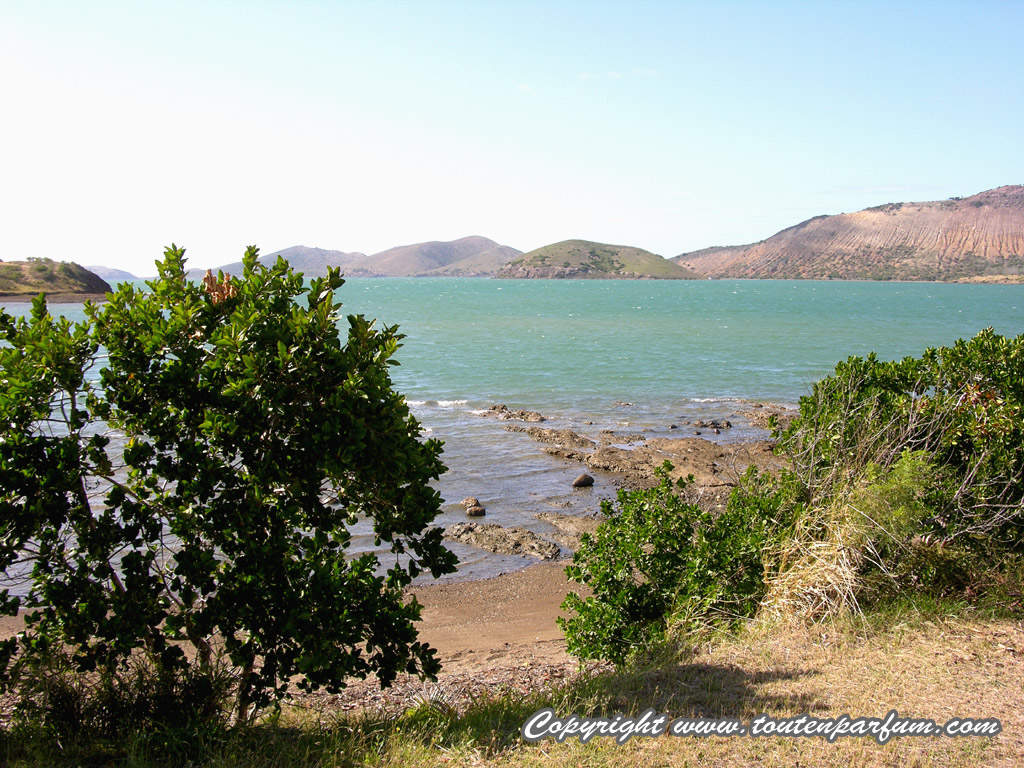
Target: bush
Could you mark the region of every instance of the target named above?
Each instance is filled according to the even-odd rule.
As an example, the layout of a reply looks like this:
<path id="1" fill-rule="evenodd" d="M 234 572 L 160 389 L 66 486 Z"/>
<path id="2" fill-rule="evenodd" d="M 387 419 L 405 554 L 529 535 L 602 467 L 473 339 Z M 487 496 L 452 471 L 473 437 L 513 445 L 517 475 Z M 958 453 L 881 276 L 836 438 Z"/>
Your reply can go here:
<path id="1" fill-rule="evenodd" d="M 566 636 L 568 651 L 582 659 L 607 659 L 620 666 L 635 652 L 665 637 L 670 623 L 674 631 L 690 632 L 711 624 L 729 624 L 754 615 L 764 591 L 766 569 L 765 552 L 772 552 L 800 506 L 794 495 L 795 485 L 750 470 L 731 496 L 725 510 L 718 515 L 683 500 L 678 494 L 687 484 L 678 480 L 675 489 L 668 476 L 672 466 L 667 462 L 658 470 L 659 484 L 650 490 L 619 490 L 616 504 L 601 502 L 605 519 L 593 536 L 586 535 L 566 572 L 570 579 L 591 588 L 592 595 L 584 599 L 570 592 L 561 608 L 576 615 L 558 621 Z"/>
<path id="2" fill-rule="evenodd" d="M 795 470 L 817 504 L 825 504 L 871 474 L 885 473 L 908 451 L 921 453 L 933 468 L 927 494 L 933 514 L 920 520 L 916 533 L 974 548 L 1019 548 L 1024 524 L 1024 335 L 1009 340 L 986 329 L 969 341 L 959 340 L 952 347 L 926 350 L 922 357 L 882 363 L 873 354 L 865 358 L 852 357 L 837 366 L 834 374 L 816 383 L 810 395 L 800 399 L 800 415 L 780 437 L 780 448 L 793 458 Z"/>
<path id="3" fill-rule="evenodd" d="M 662 468 L 658 488 L 619 492 L 617 504 L 602 503 L 606 519 L 593 537 L 585 537 L 566 574 L 592 590 L 590 598 L 568 595 L 562 607 L 574 615 L 561 621 L 570 652 L 582 658 L 608 659 L 619 665 L 645 646 L 672 633 L 688 634 L 712 625 L 728 625 L 757 614 L 766 619 L 798 616 L 818 620 L 902 593 L 974 598 L 989 586 L 1019 600 L 1019 592 L 1006 582 L 1019 578 L 1024 520 L 1024 336 L 1008 340 L 987 329 L 971 340 L 895 362 L 851 356 L 800 401 L 800 415 L 776 437 L 792 468 L 772 476 L 751 470 L 733 492 L 725 511 L 718 516 L 681 500 Z"/>
<path id="4" fill-rule="evenodd" d="M 260 265 L 256 248 L 246 250 L 242 280 L 210 279 L 202 286 L 185 279 L 184 250 L 170 247 L 147 293 L 123 283 L 102 308 L 87 304 L 87 320 L 76 325 L 50 315 L 42 298 L 35 300 L 30 317 L 16 320 L 0 312 L 0 359 L 5 383 L 0 398 L 0 559 L 9 579 L 18 571 L 26 596 L 0 593 L 3 613 L 27 609 L 25 633 L 3 644 L 0 671 L 6 684 L 16 684 L 25 665 L 66 647 L 73 670 L 116 679 L 141 655 L 154 671 L 181 676 L 194 664 L 206 675 L 226 664 L 235 677 L 234 718 L 243 722 L 286 693 L 291 677 L 304 689 L 340 690 L 348 677 L 374 674 L 387 686 L 400 671 L 432 676 L 439 668 L 434 651 L 415 637 L 420 608 L 401 591 L 421 571 L 437 575 L 454 571 L 455 557 L 443 546 L 440 529 L 427 527 L 439 512 L 440 495 L 428 485 L 444 471 L 439 441 L 419 439 L 420 429 L 387 373 L 401 336 L 393 326 L 377 330 L 362 316 L 347 317 L 347 340 L 340 336 L 334 292 L 344 283 L 336 269 L 307 287 L 281 258 L 272 268 Z M 386 572 L 372 553 L 346 558 L 351 526 L 360 517 L 372 518 L 374 537 L 395 555 Z"/>
<path id="5" fill-rule="evenodd" d="M 1009 340 L 987 329 L 969 341 L 959 340 L 952 347 L 926 350 L 922 357 L 884 363 L 873 356 L 848 358 L 800 400 L 800 415 L 780 436 L 779 448 L 786 453 L 809 498 L 808 514 L 800 520 L 782 553 L 779 574 L 771 581 L 762 611 L 817 618 L 903 593 L 979 597 L 994 575 L 1020 553 L 1024 523 L 1024 336 Z"/>

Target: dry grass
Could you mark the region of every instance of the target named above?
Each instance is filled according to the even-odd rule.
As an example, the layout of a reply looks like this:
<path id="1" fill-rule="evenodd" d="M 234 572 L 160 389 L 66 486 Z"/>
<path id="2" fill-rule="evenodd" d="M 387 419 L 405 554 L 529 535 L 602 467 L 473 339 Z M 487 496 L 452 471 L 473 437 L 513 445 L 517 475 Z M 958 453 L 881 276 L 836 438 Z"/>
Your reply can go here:
<path id="1" fill-rule="evenodd" d="M 560 766 L 795 766 L 998 766 L 1007 768 L 1024 764 L 1024 621 L 933 620 L 893 620 L 885 629 L 870 629 L 860 620 L 768 630 L 752 628 L 741 637 L 720 639 L 680 663 L 652 671 L 602 676 L 548 698 L 521 702 L 520 717 L 530 706 L 550 704 L 561 714 L 596 709 L 638 713 L 649 706 L 675 717 L 733 717 L 748 722 L 761 713 L 781 718 L 808 712 L 817 717 L 882 717 L 893 708 L 903 716 L 930 718 L 940 724 L 955 716 L 996 717 L 1004 731 L 995 738 L 902 738 L 880 746 L 868 738 L 845 738 L 831 744 L 822 739 L 795 739 L 782 737 L 683 739 L 667 737 L 635 740 L 622 747 L 603 737 L 586 744 L 543 742 L 528 746 L 512 734 L 478 733 L 456 728 L 463 740 L 452 740 L 440 722 L 432 745 L 423 745 L 429 730 L 413 736 L 394 731 L 387 747 L 367 765 Z M 461 717 L 468 722 L 479 715 L 471 710 Z"/>
<path id="2" fill-rule="evenodd" d="M 8 742 L 10 766 L 42 766 L 116 763 L 133 766 L 183 765 L 326 768 L 330 766 L 433 767 L 437 765 L 515 767 L 530 766 L 614 768 L 632 766 L 902 766 L 965 768 L 1024 765 L 1024 621 L 1017 619 L 939 618 L 905 609 L 882 618 L 850 618 L 814 624 L 750 625 L 738 636 L 718 636 L 681 655 L 665 655 L 641 670 L 607 671 L 525 693 L 504 691 L 476 693 L 469 702 L 434 696 L 398 718 L 372 713 L 362 716 L 329 708 L 295 708 L 266 725 L 196 743 L 193 738 L 176 745 L 177 760 L 159 749 L 110 745 L 108 762 L 95 748 L 77 756 L 56 745 L 27 752 Z M 636 714 L 650 707 L 674 717 L 735 718 L 748 723 L 762 713 L 778 718 L 808 713 L 816 717 L 884 717 L 891 708 L 908 717 L 929 718 L 941 724 L 953 717 L 999 718 L 1004 731 L 994 738 L 897 738 L 882 746 L 867 738 L 844 738 L 831 745 L 822 738 L 736 737 L 634 739 L 622 747 L 600 736 L 584 746 L 578 742 L 526 744 L 519 735 L 521 724 L 534 711 L 548 705 L 561 715 Z"/>

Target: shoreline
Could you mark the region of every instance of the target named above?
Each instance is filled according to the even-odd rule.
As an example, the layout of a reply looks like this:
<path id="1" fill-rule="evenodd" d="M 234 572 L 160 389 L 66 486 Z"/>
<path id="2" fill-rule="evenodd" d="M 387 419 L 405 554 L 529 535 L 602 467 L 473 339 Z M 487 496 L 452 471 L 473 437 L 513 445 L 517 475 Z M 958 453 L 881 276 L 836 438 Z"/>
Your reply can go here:
<path id="1" fill-rule="evenodd" d="M 108 293 L 87 293 L 83 294 L 73 293 L 63 293 L 59 292 L 51 293 L 41 291 L 30 294 L 24 294 L 0 293 L 0 307 L 10 304 L 31 304 L 40 293 L 44 294 L 47 304 L 83 304 L 88 301 L 95 303 L 106 303 Z"/>

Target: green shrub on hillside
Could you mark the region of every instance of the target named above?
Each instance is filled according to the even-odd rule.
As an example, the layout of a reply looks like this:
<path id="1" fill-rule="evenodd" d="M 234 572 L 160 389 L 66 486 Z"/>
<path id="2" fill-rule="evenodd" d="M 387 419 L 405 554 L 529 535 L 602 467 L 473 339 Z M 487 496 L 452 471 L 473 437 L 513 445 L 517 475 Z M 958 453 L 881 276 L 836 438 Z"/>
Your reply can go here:
<path id="1" fill-rule="evenodd" d="M 1009 340 L 986 329 L 972 339 L 893 362 L 881 362 L 874 356 L 849 358 L 813 387 L 811 394 L 801 399 L 799 416 L 780 436 L 779 449 L 788 455 L 809 499 L 809 516 L 795 528 L 763 607 L 770 613 L 797 613 L 813 618 L 898 593 L 973 594 L 1021 550 L 1024 527 L 1024 336 Z"/>

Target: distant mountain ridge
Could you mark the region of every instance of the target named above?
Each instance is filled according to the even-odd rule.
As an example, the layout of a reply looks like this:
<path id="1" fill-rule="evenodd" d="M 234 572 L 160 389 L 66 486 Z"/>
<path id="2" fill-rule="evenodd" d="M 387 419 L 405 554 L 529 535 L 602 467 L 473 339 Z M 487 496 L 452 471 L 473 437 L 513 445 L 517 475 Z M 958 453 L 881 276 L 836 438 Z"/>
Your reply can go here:
<path id="1" fill-rule="evenodd" d="M 506 263 L 523 252 L 480 236 L 471 236 L 452 241 L 432 241 L 392 248 L 370 256 L 360 252 L 347 252 L 302 246 L 294 246 L 259 257 L 259 262 L 268 265 L 274 264 L 279 256 L 284 257 L 296 271 L 302 272 L 306 277 L 321 277 L 326 275 L 328 267 L 341 267 L 343 275 L 350 277 L 428 277 L 432 276 L 471 277 L 493 276 Z M 241 274 L 243 266 L 240 260 L 212 269 L 235 275 Z M 187 274 L 194 278 L 201 277 L 206 270 L 194 269 Z"/>
<path id="2" fill-rule="evenodd" d="M 567 240 L 540 248 L 525 254 L 506 265 L 498 274 L 498 278 L 529 279 L 690 279 L 700 277 L 692 271 L 652 253 L 638 248 L 605 244 L 582 240 Z"/>
<path id="3" fill-rule="evenodd" d="M 940 280 L 994 279 L 1024 273 L 1024 186 L 1004 186 L 961 199 L 913 203 L 889 203 L 854 213 L 815 217 L 788 228 L 763 241 L 748 245 L 707 248 L 677 256 L 671 260 L 709 277 L 905 280 Z"/>
<path id="4" fill-rule="evenodd" d="M 127 271 L 114 268 L 109 268 L 101 266 L 85 266 L 84 268 L 97 275 L 107 282 L 126 281 L 139 279 L 138 277 Z"/>
<path id="5" fill-rule="evenodd" d="M 505 264 L 520 255 L 521 251 L 480 236 L 471 236 L 452 241 L 435 241 L 396 247 L 353 262 L 348 267 L 346 274 L 353 276 L 492 276 Z"/>

